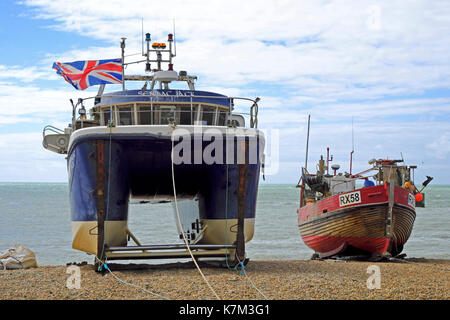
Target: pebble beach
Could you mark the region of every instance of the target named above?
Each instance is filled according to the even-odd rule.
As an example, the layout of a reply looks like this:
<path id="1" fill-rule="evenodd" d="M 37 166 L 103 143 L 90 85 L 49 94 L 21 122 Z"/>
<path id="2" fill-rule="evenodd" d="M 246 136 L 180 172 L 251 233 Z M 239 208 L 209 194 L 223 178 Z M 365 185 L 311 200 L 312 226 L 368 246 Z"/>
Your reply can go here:
<path id="1" fill-rule="evenodd" d="M 220 267 L 201 266 L 202 271 L 215 291 L 221 299 L 262 300 L 266 297 L 270 300 L 318 300 L 322 299 L 343 300 L 413 300 L 450 300 L 450 260 L 436 260 L 411 258 L 401 262 L 369 262 L 321 260 L 250 261 L 245 268 L 245 273 Z M 127 300 L 163 299 L 150 293 L 152 292 L 171 300 L 212 300 L 216 298 L 192 263 L 179 263 L 163 265 L 132 264 L 128 265 L 110 264 L 113 274 L 107 272 L 103 275 L 94 271 L 93 265 L 80 265 L 80 289 L 66 287 L 70 275 L 67 266 L 43 266 L 29 269 L 0 271 L 0 300 L 31 300 L 35 299 L 50 300 Z M 368 289 L 368 280 L 371 275 L 367 268 L 374 265 L 379 267 L 380 277 L 379 288 Z M 130 283 L 125 284 L 117 279 Z"/>

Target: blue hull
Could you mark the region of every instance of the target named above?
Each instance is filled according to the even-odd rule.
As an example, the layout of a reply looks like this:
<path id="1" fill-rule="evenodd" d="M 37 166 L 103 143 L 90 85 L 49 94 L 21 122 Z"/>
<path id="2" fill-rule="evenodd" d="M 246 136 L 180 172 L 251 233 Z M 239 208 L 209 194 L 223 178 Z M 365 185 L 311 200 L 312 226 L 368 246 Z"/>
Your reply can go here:
<path id="1" fill-rule="evenodd" d="M 172 143 L 169 137 L 163 137 L 156 135 L 122 135 L 106 133 L 103 135 L 81 138 L 74 142 L 68 153 L 68 162 L 71 214 L 72 222 L 128 221 L 128 202 L 131 195 L 138 197 L 173 196 L 171 160 Z M 257 152 L 256 163 L 251 164 L 247 153 L 245 164 L 239 164 L 235 161 L 231 164 L 207 164 L 203 162 L 194 165 L 194 155 L 192 155 L 191 164 L 180 163 L 174 167 L 177 197 L 190 197 L 197 196 L 199 200 L 199 218 L 208 220 L 229 219 L 238 219 L 239 207 L 243 210 L 245 219 L 255 219 L 256 204 L 262 152 L 264 143 L 259 137 L 234 137 L 234 155 L 238 154 L 236 150 L 251 139 L 256 140 Z M 211 141 L 201 141 L 202 150 L 209 145 Z M 226 139 L 223 143 L 224 160 L 226 158 Z"/>

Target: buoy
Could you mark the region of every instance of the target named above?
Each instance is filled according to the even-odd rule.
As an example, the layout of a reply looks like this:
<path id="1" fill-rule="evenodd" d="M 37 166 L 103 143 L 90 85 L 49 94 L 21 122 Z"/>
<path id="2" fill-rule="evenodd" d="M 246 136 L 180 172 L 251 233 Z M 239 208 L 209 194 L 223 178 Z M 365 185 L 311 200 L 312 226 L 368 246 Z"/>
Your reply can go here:
<path id="1" fill-rule="evenodd" d="M 404 183 L 404 187 L 405 189 L 409 189 L 411 185 L 412 184 L 408 181 Z"/>
<path id="2" fill-rule="evenodd" d="M 415 201 L 417 202 L 421 202 L 423 199 L 423 195 L 421 193 L 417 193 L 415 196 Z"/>

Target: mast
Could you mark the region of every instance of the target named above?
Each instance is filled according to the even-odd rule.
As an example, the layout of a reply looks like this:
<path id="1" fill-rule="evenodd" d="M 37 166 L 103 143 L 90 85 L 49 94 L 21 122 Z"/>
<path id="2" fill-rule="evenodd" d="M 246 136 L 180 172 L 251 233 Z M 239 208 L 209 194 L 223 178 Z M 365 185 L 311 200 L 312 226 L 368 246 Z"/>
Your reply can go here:
<path id="1" fill-rule="evenodd" d="M 310 115 L 308 115 L 308 122 L 307 137 L 306 148 L 305 165 L 305 170 L 307 171 L 308 154 L 309 144 L 309 140 L 310 124 Z"/>
<path id="2" fill-rule="evenodd" d="M 125 54 L 125 42 L 126 38 L 124 37 L 122 37 L 121 40 L 121 47 L 122 65 L 122 90 L 125 91 L 125 81 L 124 72 L 124 68 L 125 62 L 124 64 Z"/>
<path id="3" fill-rule="evenodd" d="M 350 154 L 350 170 L 349 168 L 350 177 L 352 174 L 352 158 L 354 151 L 354 137 L 353 120 L 353 116 L 352 118 L 352 150 Z"/>
<path id="4" fill-rule="evenodd" d="M 308 115 L 308 123 L 307 136 L 306 149 L 305 164 L 305 168 L 303 169 L 302 170 L 301 178 L 300 178 L 302 182 L 300 186 L 301 190 L 300 191 L 300 207 L 302 207 L 304 203 L 303 204 L 304 200 L 305 183 L 305 179 L 303 177 L 306 170 L 307 173 L 307 163 L 308 157 L 309 141 L 310 121 L 310 115 Z"/>
<path id="5" fill-rule="evenodd" d="M 328 146 L 327 148 L 327 176 L 329 173 L 329 164 L 332 160 L 333 162 L 333 156 L 332 154 L 330 158 L 330 154 L 329 152 L 330 148 Z"/>
<path id="6" fill-rule="evenodd" d="M 145 55 L 146 57 L 146 65 L 145 72 L 149 72 L 151 71 L 150 58 L 150 45 L 151 37 L 150 33 L 146 33 L 146 37 L 145 40 L 147 44 L 147 51 Z"/>
<path id="7" fill-rule="evenodd" d="M 124 51 L 126 38 L 122 38 L 121 46 L 122 50 L 122 69 L 123 85 L 122 89 L 125 91 L 124 80 L 137 81 L 146 81 L 146 85 L 150 81 L 150 90 L 154 90 L 156 84 L 159 83 L 159 89 L 169 89 L 169 84 L 173 81 L 186 81 L 190 90 L 194 91 L 195 89 L 194 82 L 198 77 L 188 75 L 186 71 L 180 71 L 179 73 L 174 70 L 173 58 L 176 56 L 176 45 L 175 34 L 169 33 L 167 39 L 168 45 L 164 42 L 159 42 L 151 43 L 151 33 L 142 34 L 142 38 L 146 43 L 146 52 L 144 52 L 144 43 L 142 43 L 142 56 L 145 58 L 125 63 L 124 60 L 125 56 Z M 124 75 L 124 67 L 139 63 L 145 63 L 145 73 L 152 73 L 149 75 Z M 167 70 L 163 70 L 163 64 L 168 63 Z M 153 70 L 151 63 L 156 63 Z M 162 56 L 168 54 L 167 58 Z M 157 57 L 151 57 L 155 55 Z"/>

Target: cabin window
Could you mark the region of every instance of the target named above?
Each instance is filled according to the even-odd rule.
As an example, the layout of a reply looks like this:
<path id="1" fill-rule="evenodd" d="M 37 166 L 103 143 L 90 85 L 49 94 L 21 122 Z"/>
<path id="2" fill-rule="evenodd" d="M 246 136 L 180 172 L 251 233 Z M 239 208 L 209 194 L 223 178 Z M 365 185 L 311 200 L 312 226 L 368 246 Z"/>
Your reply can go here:
<path id="1" fill-rule="evenodd" d="M 179 124 L 185 125 L 189 125 L 192 124 L 191 115 L 191 109 L 190 105 L 183 105 L 179 107 Z M 193 119 L 193 114 L 192 117 Z"/>
<path id="2" fill-rule="evenodd" d="M 103 121 L 103 125 L 108 126 L 111 118 L 111 113 L 109 108 L 107 109 L 103 109 L 102 111 Z"/>
<path id="3" fill-rule="evenodd" d="M 202 124 L 205 125 L 214 125 L 214 124 L 216 109 L 215 107 L 202 107 Z"/>
<path id="4" fill-rule="evenodd" d="M 119 107 L 119 117 L 118 115 L 119 121 L 119 125 L 132 125 L 132 118 L 133 120 L 132 113 L 132 107 Z"/>
<path id="5" fill-rule="evenodd" d="M 199 111 L 200 109 L 199 105 L 193 105 L 193 118 L 194 124 L 198 125 L 198 121 L 200 117 Z"/>
<path id="6" fill-rule="evenodd" d="M 151 125 L 152 123 L 151 111 L 151 107 L 149 106 L 141 106 L 140 105 L 138 114 L 139 120 L 139 124 L 144 125 Z"/>
<path id="7" fill-rule="evenodd" d="M 220 126 L 224 126 L 226 125 L 226 121 L 228 113 L 227 111 L 223 110 L 219 110 L 218 119 L 218 124 L 216 125 Z"/>
<path id="8" fill-rule="evenodd" d="M 160 124 L 163 125 L 175 122 L 176 120 L 176 107 L 174 106 L 160 106 Z"/>

